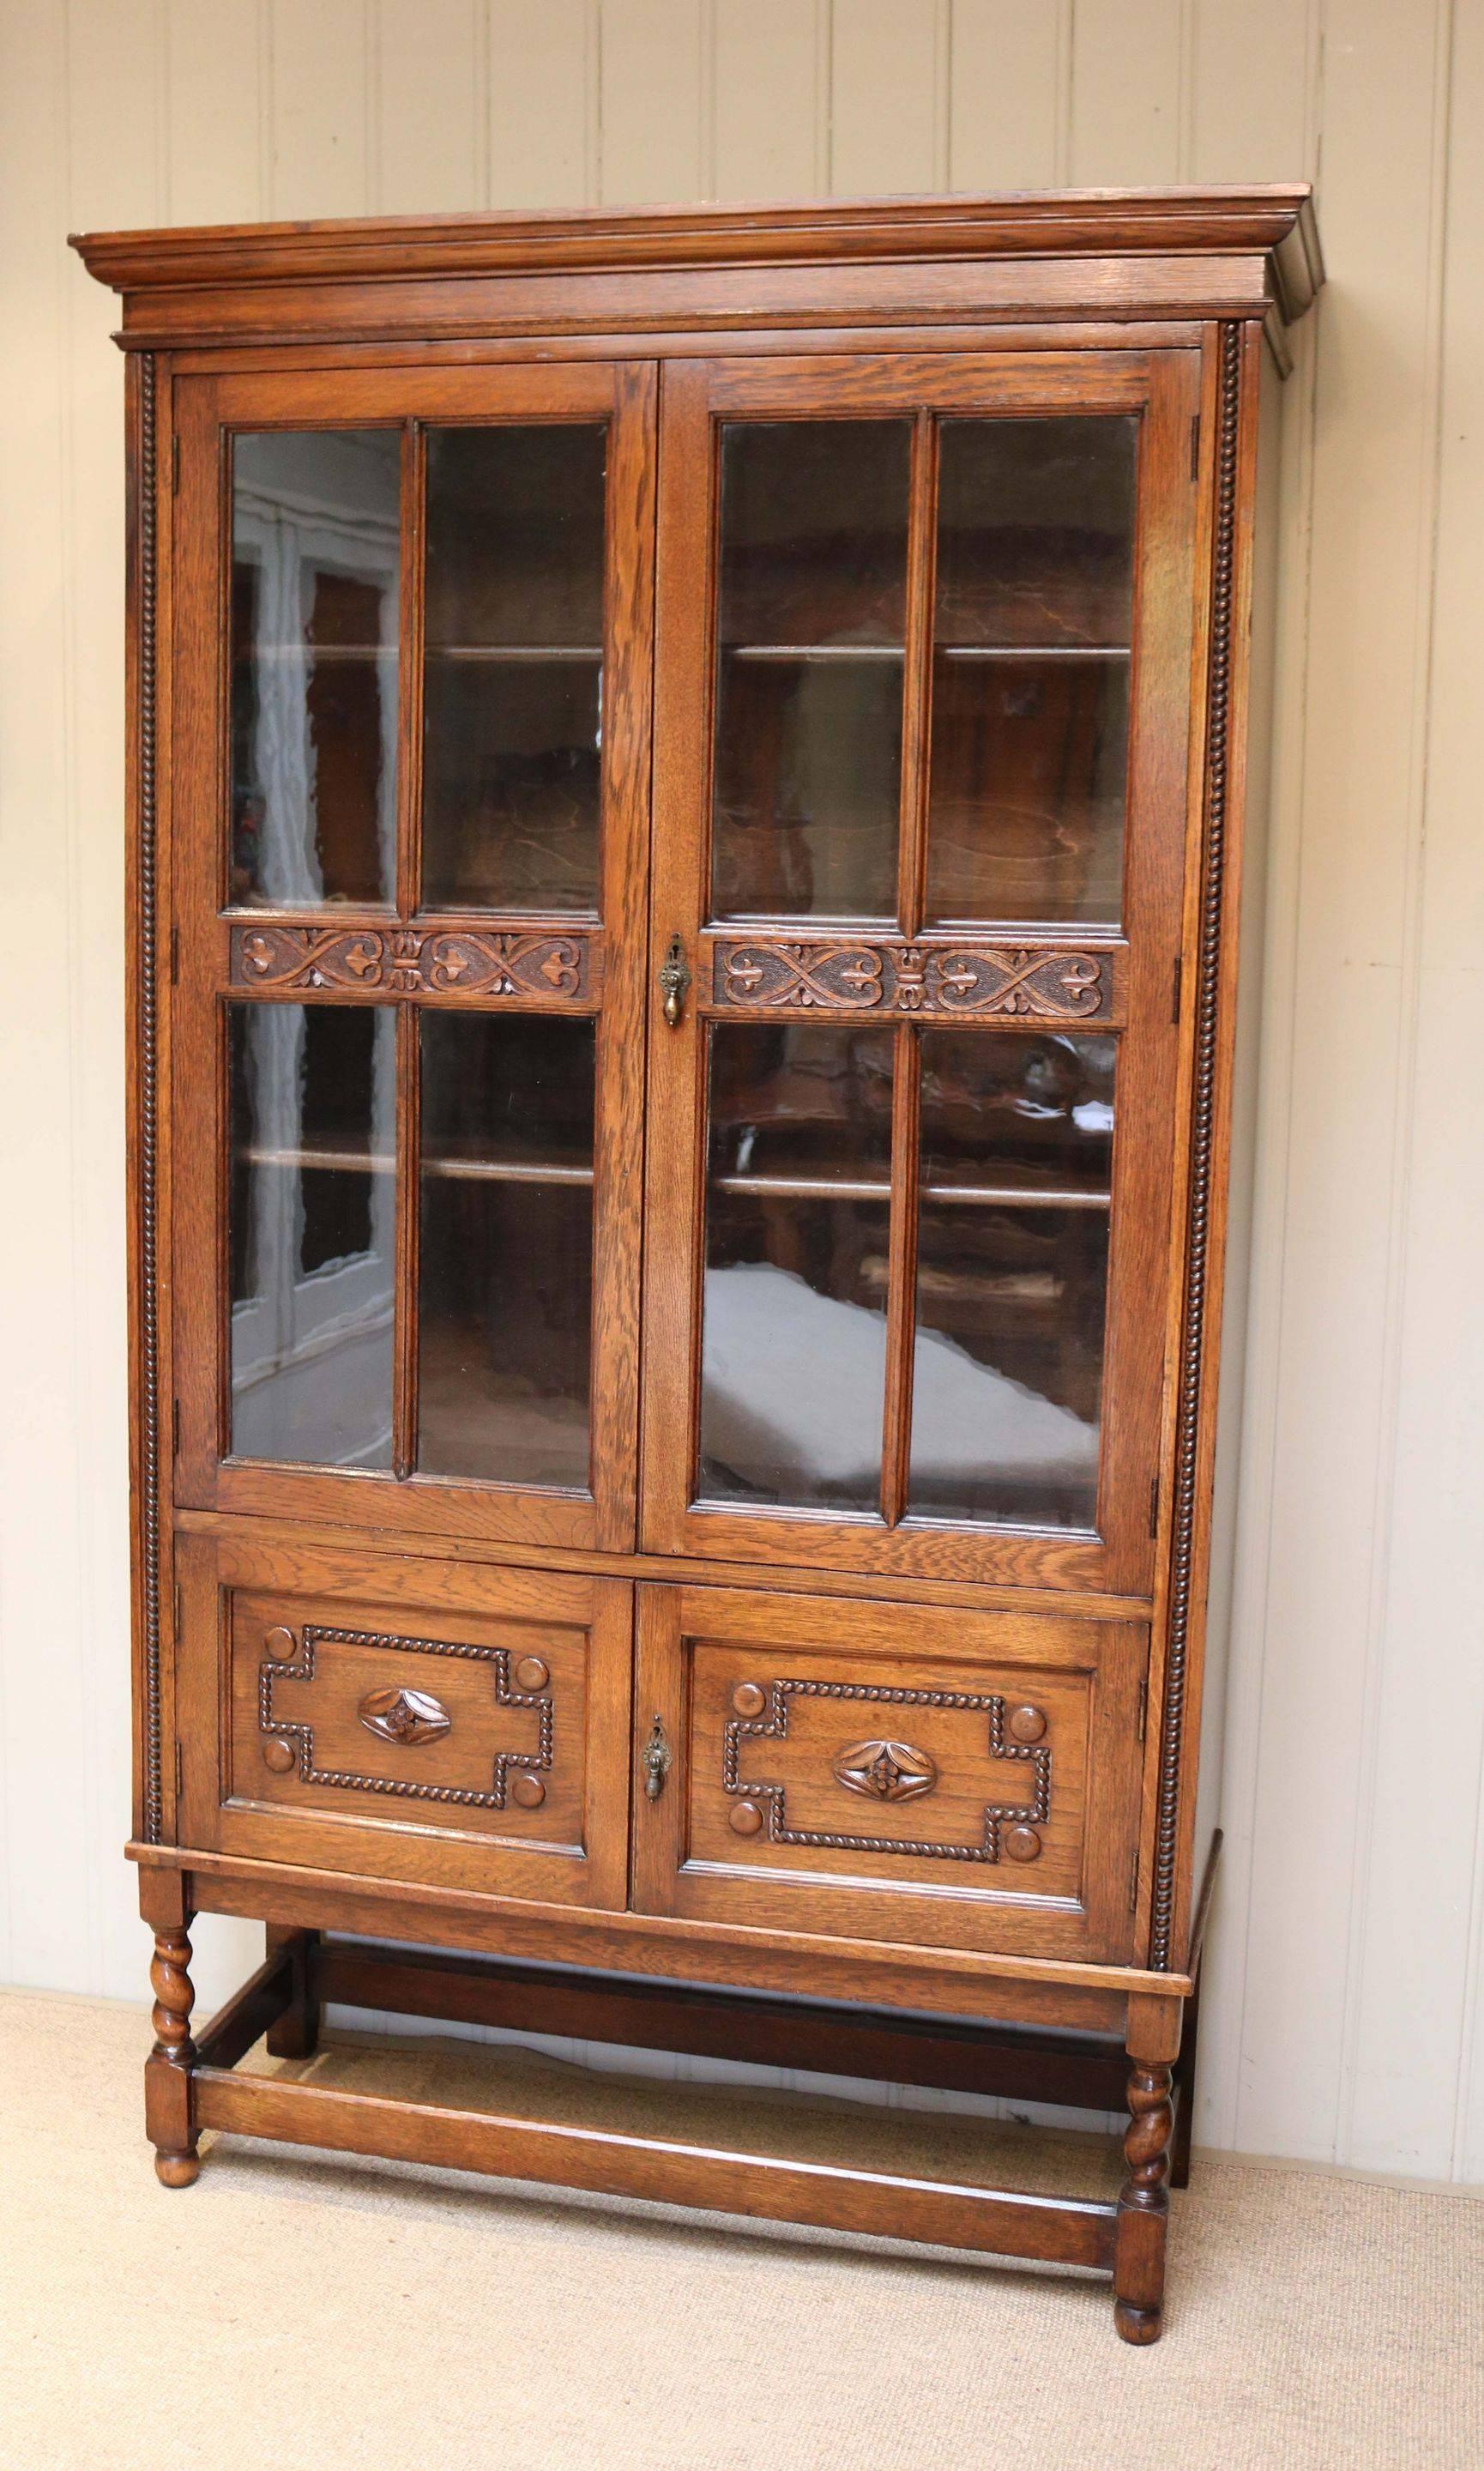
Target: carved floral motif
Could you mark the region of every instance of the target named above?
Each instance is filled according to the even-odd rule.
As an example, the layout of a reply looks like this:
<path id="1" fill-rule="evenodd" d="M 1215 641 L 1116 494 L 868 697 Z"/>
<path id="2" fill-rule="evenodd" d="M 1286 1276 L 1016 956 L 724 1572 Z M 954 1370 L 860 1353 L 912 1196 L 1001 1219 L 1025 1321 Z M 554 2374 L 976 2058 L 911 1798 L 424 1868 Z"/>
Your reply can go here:
<path id="1" fill-rule="evenodd" d="M 402 1747 L 414 1747 L 448 1734 L 452 1721 L 442 1704 L 430 1693 L 416 1689 L 387 1687 L 368 1693 L 361 1703 L 358 1712 L 361 1724 L 375 1736 Z"/>
<path id="2" fill-rule="evenodd" d="M 929 1754 L 900 1741 L 871 1739 L 848 1746 L 837 1754 L 833 1767 L 836 1777 L 848 1790 L 887 1801 L 901 1801 L 931 1793 L 937 1782 L 937 1767 Z"/>
<path id="3" fill-rule="evenodd" d="M 533 932 L 409 929 L 264 926 L 233 928 L 231 942 L 232 984 L 267 990 L 353 991 L 404 995 L 459 996 L 586 1004 L 594 999 L 600 960 L 592 936 L 579 932 Z"/>
<path id="4" fill-rule="evenodd" d="M 713 949 L 713 1002 L 718 1007 L 763 1010 L 819 1010 L 1086 1021 L 1107 1019 L 1114 1009 L 1113 955 L 986 943 L 931 945 L 883 939 L 794 940 L 718 940 Z"/>

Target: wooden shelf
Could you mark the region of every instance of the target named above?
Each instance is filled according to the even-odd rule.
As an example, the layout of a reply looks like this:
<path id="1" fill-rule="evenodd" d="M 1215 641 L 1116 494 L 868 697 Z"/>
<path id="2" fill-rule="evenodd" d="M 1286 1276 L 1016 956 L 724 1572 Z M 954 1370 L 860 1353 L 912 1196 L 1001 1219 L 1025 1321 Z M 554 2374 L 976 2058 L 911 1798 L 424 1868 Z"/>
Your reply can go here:
<path id="1" fill-rule="evenodd" d="M 502 645 L 496 646 L 465 645 L 442 645 L 430 643 L 425 646 L 425 659 L 473 663 L 547 664 L 601 664 L 604 656 L 601 647 L 577 646 Z"/>
<path id="2" fill-rule="evenodd" d="M 722 657 L 748 662 L 862 661 L 903 661 L 905 654 L 901 645 L 840 644 L 806 645 L 744 643 L 721 645 Z M 1074 660 L 1128 660 L 1132 654 L 1128 646 L 1061 645 L 997 645 L 943 644 L 934 644 L 934 657 L 954 660 L 1016 661 Z"/>
<path id="3" fill-rule="evenodd" d="M 587 1186 L 595 1182 L 592 1165 L 550 1161 L 425 1156 L 420 1163 L 420 1174 L 429 1178 L 554 1186 Z M 247 1148 L 235 1152 L 237 1164 L 314 1171 L 393 1174 L 396 1163 L 392 1155 L 343 1149 L 286 1146 Z"/>
<path id="4" fill-rule="evenodd" d="M 933 1181 L 919 1187 L 922 1200 L 969 1207 L 1049 1208 L 1108 1211 L 1112 1205 L 1110 1192 L 1074 1188 L 1031 1188 L 1009 1185 L 942 1183 Z M 885 1180 L 800 1175 L 736 1173 L 711 1177 L 711 1189 L 742 1196 L 890 1202 L 890 1184 Z"/>

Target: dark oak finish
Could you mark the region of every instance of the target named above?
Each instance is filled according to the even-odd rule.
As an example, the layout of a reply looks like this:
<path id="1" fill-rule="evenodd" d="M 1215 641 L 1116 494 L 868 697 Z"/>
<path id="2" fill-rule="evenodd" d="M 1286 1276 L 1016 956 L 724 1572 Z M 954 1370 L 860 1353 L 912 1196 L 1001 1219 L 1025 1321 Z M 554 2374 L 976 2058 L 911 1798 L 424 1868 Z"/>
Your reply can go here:
<path id="1" fill-rule="evenodd" d="M 1161 2331 L 1169 2188 L 1189 2176 L 1198 1968 L 1220 1837 L 1196 1841 L 1196 1800 L 1229 1150 L 1260 368 L 1324 280 L 1308 191 L 1280 187 L 273 224 L 83 238 L 88 268 L 123 292 L 128 375 L 131 1450 L 136 1857 L 156 2002 L 146 2118 L 163 2181 L 189 2184 L 203 2127 L 1100 2268 L 1130 2342 Z M 306 2059 L 328 2002 L 1130 2112 L 1118 2207 L 931 2183 L 369 2098 L 238 2071 L 251 2047 Z M 199 1910 L 266 1922 L 266 1962 L 195 2039 L 189 1925 Z"/>

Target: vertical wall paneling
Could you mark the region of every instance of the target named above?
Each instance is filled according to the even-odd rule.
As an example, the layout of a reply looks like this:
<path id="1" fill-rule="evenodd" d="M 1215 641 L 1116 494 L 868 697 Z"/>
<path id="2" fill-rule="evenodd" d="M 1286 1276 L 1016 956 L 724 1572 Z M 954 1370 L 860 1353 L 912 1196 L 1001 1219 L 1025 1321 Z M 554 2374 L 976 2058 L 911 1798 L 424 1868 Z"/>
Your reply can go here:
<path id="1" fill-rule="evenodd" d="M 116 812 L 124 712 L 121 646 L 124 578 L 119 551 L 117 443 L 122 426 L 123 366 L 108 341 L 117 304 L 92 299 L 73 270 L 66 277 L 62 366 L 60 581 L 64 633 L 64 797 L 54 833 L 41 832 L 66 875 L 68 973 L 66 1039 L 72 1150 L 68 1313 L 48 1324 L 57 1337 L 65 1326 L 72 1355 L 71 1441 L 76 1481 L 76 1577 L 83 1689 L 76 1719 L 86 1747 L 82 1799 L 90 1835 L 116 1827 L 128 1806 L 127 1700 L 116 1659 L 126 1640 L 117 1592 L 127 1586 L 127 1506 L 112 1476 L 127 1444 L 122 1410 L 126 1376 L 123 1259 L 125 1228 L 116 1144 L 124 1096 L 120 1039 L 125 1004 L 122 955 L 123 851 L 117 831 L 104 839 L 93 819 Z M 169 154 L 169 64 L 152 0 L 73 0 L 67 12 L 66 223 L 128 222 L 164 212 Z M 134 1898 L 132 1880 L 97 1876 L 83 1909 L 103 1953 L 119 1946 Z M 65 1796 L 49 1818 L 49 1831 L 81 1832 Z M 113 142 L 121 117 L 135 134 L 124 150 Z M 96 1668 L 104 1641 L 115 1650 L 106 1672 Z"/>
<path id="2" fill-rule="evenodd" d="M 469 209 L 483 203 L 485 126 L 483 90 L 476 79 L 476 61 L 483 73 L 483 13 L 479 0 L 421 0 L 411 9 L 405 0 L 377 0 L 372 25 L 376 126 L 371 209 L 383 213 Z"/>
<path id="3" fill-rule="evenodd" d="M 601 27 L 598 0 L 483 0 L 486 68 L 487 202 L 494 207 L 574 206 L 598 202 L 600 189 L 599 109 Z"/>
<path id="4" fill-rule="evenodd" d="M 1074 10 L 1068 179 L 1075 186 L 1173 182 L 1183 179 L 1189 153 L 1190 40 L 1194 0 L 1077 0 Z"/>
<path id="5" fill-rule="evenodd" d="M 1072 0 L 1047 0 L 1030 10 L 1020 0 L 953 0 L 949 159 L 949 185 L 964 190 L 1048 186 L 1064 179 L 1072 51 Z"/>
<path id="6" fill-rule="evenodd" d="M 908 9 L 892 0 L 839 0 L 833 10 L 831 190 L 837 195 L 919 192 L 946 184 L 948 176 L 949 100 L 952 50 L 952 13 L 948 0 L 922 0 Z"/>
<path id="7" fill-rule="evenodd" d="M 1484 886 L 1480 878 L 1476 761 L 1478 541 L 1484 533 L 1484 363 L 1478 315 L 1484 267 L 1484 20 L 1476 9 L 1456 13 L 1453 39 L 1437 579 L 1428 781 L 1428 848 L 1424 898 L 1423 984 L 1426 1003 L 1418 1047 L 1415 1227 L 1411 1266 L 1413 1316 L 1404 1369 L 1402 1446 L 1418 1462 L 1400 1524 L 1393 1615 L 1401 1640 L 1412 1622 L 1423 1625 L 1436 1659 L 1445 1640 L 1468 1681 L 1470 1703 L 1457 1713 L 1474 1731 L 1473 1836 L 1468 1879 L 1450 1880 L 1449 1910 L 1464 1917 L 1465 1945 L 1451 2177 L 1484 2184 L 1484 1746 L 1477 1695 L 1484 1665 L 1479 1633 L 1484 1592 L 1476 1471 L 1484 1460 L 1484 1325 L 1476 1231 L 1484 1222 L 1484 1130 L 1477 1122 L 1458 1141 L 1450 1104 L 1465 1096 L 1453 1063 L 1484 944 Z M 1453 1723 L 1453 1685 L 1434 1670 L 1431 1685 L 1445 1695 Z M 1430 1470 L 1431 1498 L 1416 1479 Z M 1452 1327 L 1451 1303 L 1463 1313 L 1463 1328 Z"/>
<path id="8" fill-rule="evenodd" d="M 713 0 L 714 28 L 712 190 L 718 199 L 808 197 L 828 185 L 827 122 L 821 106 L 827 93 L 828 55 L 823 36 L 828 17 L 826 0 Z"/>
<path id="9" fill-rule="evenodd" d="M 123 1292 L 121 363 L 106 341 L 117 311 L 61 248 L 68 226 L 434 208 L 1092 182 L 1317 176 L 1331 287 L 1300 335 L 1281 429 L 1278 642 L 1257 1147 L 1224 1778 L 1228 1866 L 1210 1955 L 1200 2134 L 1215 2144 L 1484 2179 L 1484 1557 L 1476 1497 L 1484 1437 L 1484 1132 L 1471 1006 L 1484 930 L 1474 752 L 1484 415 L 1484 20 L 1449 1 L 1221 0 L 10 0 L 0 91 L 0 272 L 9 365 L 0 402 L 0 894 L 17 933 L 0 977 L 0 1092 L 12 1206 L 0 1230 L 0 1978 L 140 1996 L 144 1963 L 131 1877 L 117 1856 L 128 1809 Z M 203 2003 L 244 1966 L 255 1931 L 201 1924 Z"/>
<path id="10" fill-rule="evenodd" d="M 0 983 L 5 1015 L 0 1059 L 9 1188 L 29 1206 L 6 1212 L 4 1278 L 0 1280 L 0 1359 L 5 1363 L 6 1413 L 0 1420 L 0 1791 L 3 1795 L 5 1891 L 0 1916 L 12 1979 L 60 1985 L 92 1979 L 98 1956 L 87 1927 L 93 1860 L 78 1818 L 82 1777 L 45 1749 L 83 1724 L 87 1670 L 82 1619 L 77 1476 L 78 1368 L 72 1329 L 75 1137 L 70 1105 L 71 923 L 66 845 L 66 628 L 61 582 L 63 271 L 53 242 L 66 216 L 65 153 L 59 142 L 65 91 L 65 23 L 57 0 L 23 0 L 6 23 L 9 75 L 0 80 L 0 290 L 9 340 L 7 382 L 0 393 L 0 871 L 7 919 L 28 923 Z M 56 1885 L 38 1894 L 35 1847 L 57 1855 Z M 74 1821 L 63 1842 L 47 1813 L 59 1797 L 70 1802 Z M 41 1733 L 25 1719 L 44 1687 L 48 1705 Z"/>
<path id="11" fill-rule="evenodd" d="M 1319 68 L 1321 0 L 1246 0 L 1236 10 L 1225 0 L 1190 0 L 1190 21 L 1186 39 L 1190 88 L 1190 154 L 1182 176 L 1200 182 L 1282 180 L 1313 176 L 1314 91 Z"/>
<path id="12" fill-rule="evenodd" d="M 271 10 L 273 119 L 271 144 L 272 215 L 298 219 L 366 212 L 373 99 L 368 74 L 368 0 L 263 0 Z M 223 98 L 213 96 L 213 108 L 223 108 Z"/>
<path id="13" fill-rule="evenodd" d="M 1244 1924 L 1259 1803 L 1266 1659 L 1291 1655 L 1291 1643 L 1270 1634 L 1267 1621 L 1269 1557 L 1284 1339 L 1284 1255 L 1290 1198 L 1304 1190 L 1303 1162 L 1293 1159 L 1290 1137 L 1303 835 L 1316 388 L 1326 295 L 1292 337 L 1294 370 L 1280 393 L 1278 559 L 1271 746 L 1267 780 L 1269 813 L 1256 1151 L 1242 1390 L 1236 1557 L 1231 1581 L 1230 1646 L 1220 1795 L 1224 1840 L 1221 1897 L 1207 1951 L 1207 2012 L 1237 2018 L 1244 2012 L 1251 1952 L 1254 1995 L 1263 1997 L 1262 1946 L 1252 1950 Z M 1267 176 L 1315 176 L 1322 106 L 1318 0 L 1304 13 L 1280 1 L 1260 25 L 1256 64 L 1243 59 L 1235 18 L 1205 5 L 1198 19 L 1191 177 L 1225 178 L 1240 149 L 1252 148 Z M 1241 2035 L 1218 2033 L 1204 2042 L 1196 2137 L 1220 2148 L 1235 2144 L 1243 2078 Z M 1270 127 L 1286 132 L 1275 145 Z"/>
<path id="14" fill-rule="evenodd" d="M 601 201 L 613 204 L 670 199 L 698 199 L 708 194 L 711 146 L 708 84 L 710 11 L 699 0 L 603 0 L 601 49 Z"/>
<path id="15" fill-rule="evenodd" d="M 1323 301 L 1317 383 L 1302 864 L 1299 879 L 1286 1226 L 1264 1639 L 1244 1644 L 1264 1662 L 1250 1894 L 1244 1917 L 1247 1974 L 1237 2143 L 1254 2150 L 1348 2158 L 1347 2116 L 1369 1885 L 1401 1848 L 1376 1847 L 1373 1812 L 1395 1412 L 1398 1201 L 1410 1157 L 1402 1093 L 1415 976 L 1416 857 L 1420 843 L 1423 741 L 1414 722 L 1425 674 L 1435 451 L 1440 220 L 1435 210 L 1442 5 L 1398 19 L 1378 0 L 1334 0 L 1328 16 L 1323 159 L 1327 244 L 1342 274 Z"/>
<path id="16" fill-rule="evenodd" d="M 1476 10 L 1455 12 L 1451 141 L 1434 207 L 1444 210 L 1435 440 L 1438 449 L 1429 671 L 1410 711 L 1417 764 L 1425 775 L 1425 811 L 1416 836 L 1415 944 L 1402 994 L 1409 1015 L 1397 1096 L 1409 1170 L 1399 1192 L 1392 1330 L 1396 1348 L 1394 1473 L 1373 1730 L 1372 1856 L 1364 1881 L 1350 2055 L 1348 2149 L 1364 2164 L 1400 2153 L 1402 2169 L 1484 2177 L 1469 2076 L 1478 2067 L 1480 1778 L 1484 1751 L 1484 1529 L 1479 1474 L 1484 1466 L 1484 1306 L 1478 1237 L 1484 1195 L 1484 1088 L 1460 1062 L 1472 1044 L 1468 992 L 1477 984 L 1484 913 L 1476 766 L 1478 550 L 1484 505 L 1478 449 L 1484 394 L 1478 307 L 1484 269 L 1484 182 L 1468 115 L 1484 102 L 1484 32 Z"/>
<path id="17" fill-rule="evenodd" d="M 184 224 L 250 219 L 263 211 L 260 195 L 268 46 L 265 40 L 267 12 L 262 0 L 169 0 L 164 33 L 166 94 L 163 160 L 169 220 Z M 232 62 L 231 108 L 218 113 L 203 113 L 200 98 L 215 84 L 224 59 Z M 116 137 L 104 153 L 105 163 L 116 159 Z"/>

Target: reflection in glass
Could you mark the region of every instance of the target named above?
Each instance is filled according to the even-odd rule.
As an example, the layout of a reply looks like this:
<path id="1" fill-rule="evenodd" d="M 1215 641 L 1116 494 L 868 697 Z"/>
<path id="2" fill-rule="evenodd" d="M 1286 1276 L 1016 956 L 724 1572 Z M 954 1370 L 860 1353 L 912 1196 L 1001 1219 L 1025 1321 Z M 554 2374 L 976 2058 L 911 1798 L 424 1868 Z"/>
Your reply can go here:
<path id="1" fill-rule="evenodd" d="M 598 902 L 603 616 L 605 429 L 600 425 L 548 425 L 431 430 L 428 435 L 424 756 L 424 902 L 429 906 L 593 909 Z"/>
<path id="2" fill-rule="evenodd" d="M 723 426 L 712 896 L 714 915 L 887 918 L 894 915 L 901 749 L 909 423 L 904 420 L 730 422 Z"/>
<path id="3" fill-rule="evenodd" d="M 418 1468 L 424 1473 L 585 1491 L 589 1482 L 590 1331 L 593 1257 L 595 1027 L 589 1021 L 425 1011 L 422 1016 L 419 1423 Z"/>
<path id="4" fill-rule="evenodd" d="M 394 1024 L 392 1007 L 233 1003 L 228 1008 L 230 1122 L 230 1289 L 231 1452 L 238 1457 L 368 1468 L 388 1467 L 391 1459 L 394 1235 Z"/>
<path id="5" fill-rule="evenodd" d="M 1108 1038 L 927 1030 L 921 1040 L 921 1169 L 909 1509 L 915 1515 L 1064 1528 L 1095 1523 L 1107 1276 L 1116 1042 Z"/>
<path id="6" fill-rule="evenodd" d="M 1117 923 L 1120 914 L 1138 426 L 1131 416 L 951 419 L 941 423 L 927 913 L 930 922 Z"/>
<path id="7" fill-rule="evenodd" d="M 235 905 L 295 907 L 335 902 L 378 903 L 389 900 L 394 878 L 400 468 L 400 433 L 393 430 L 241 433 L 234 438 L 232 459 L 231 728 L 232 809 L 228 898 Z"/>
<path id="8" fill-rule="evenodd" d="M 809 1024 L 776 1026 L 718 1024 L 712 1033 L 699 1497 L 878 1510 L 883 1410 L 893 1047 L 892 1032 Z"/>

